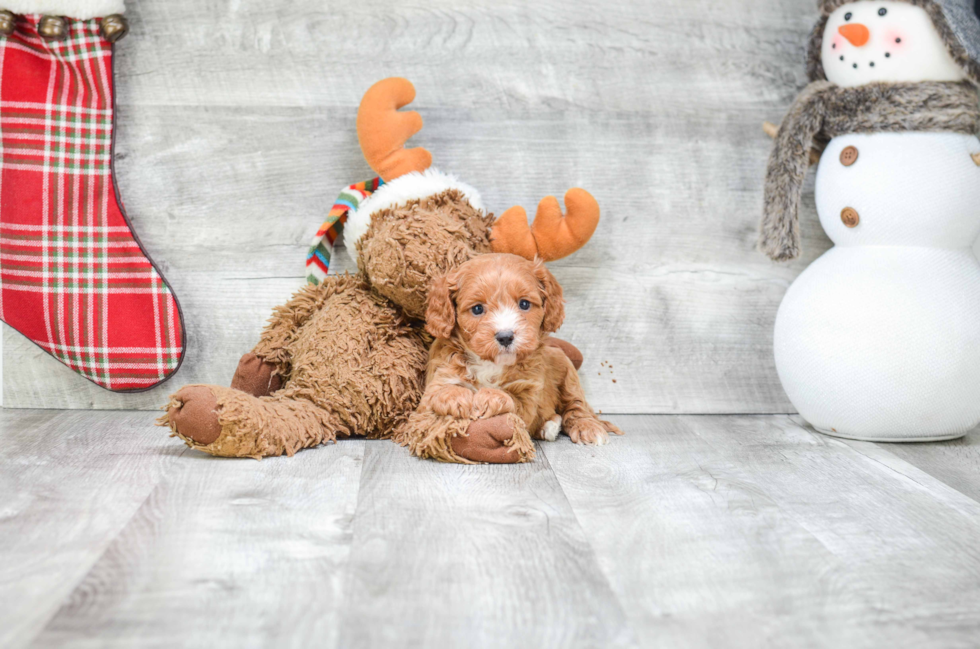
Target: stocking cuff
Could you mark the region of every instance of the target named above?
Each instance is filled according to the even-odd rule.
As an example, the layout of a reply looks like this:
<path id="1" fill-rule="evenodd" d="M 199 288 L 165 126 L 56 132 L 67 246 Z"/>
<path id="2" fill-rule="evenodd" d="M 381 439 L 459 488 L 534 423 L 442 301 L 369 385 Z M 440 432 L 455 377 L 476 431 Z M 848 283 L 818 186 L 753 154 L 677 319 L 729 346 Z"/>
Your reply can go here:
<path id="1" fill-rule="evenodd" d="M 61 16 L 83 20 L 108 16 L 114 14 L 122 14 L 125 10 L 124 0 L 0 0 L 0 8 L 21 15 L 35 14 Z"/>

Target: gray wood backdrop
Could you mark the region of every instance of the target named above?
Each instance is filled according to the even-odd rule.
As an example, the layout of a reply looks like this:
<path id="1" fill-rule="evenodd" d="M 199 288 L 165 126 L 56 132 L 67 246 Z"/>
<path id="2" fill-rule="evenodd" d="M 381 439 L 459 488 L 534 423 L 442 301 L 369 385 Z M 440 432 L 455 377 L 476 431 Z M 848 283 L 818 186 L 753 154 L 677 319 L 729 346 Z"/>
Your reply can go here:
<path id="1" fill-rule="evenodd" d="M 240 355 L 251 348 L 269 311 L 300 285 L 306 245 L 342 185 L 371 177 L 357 146 L 354 125 L 357 102 L 370 83 L 390 75 L 413 80 L 426 128 L 413 142 L 431 149 L 437 166 L 480 188 L 488 208 L 497 213 L 516 203 L 532 210 L 541 197 L 578 185 L 593 191 L 604 211 L 599 229 L 586 249 L 552 266 L 569 297 L 568 319 L 560 334 L 585 351 L 584 382 L 595 406 L 607 413 L 750 413 L 793 412 L 776 376 L 771 353 L 771 328 L 782 294 L 796 275 L 831 245 L 817 223 L 811 188 L 804 202 L 805 257 L 780 267 L 754 251 L 764 168 L 770 145 L 759 127 L 763 119 L 778 121 L 804 82 L 804 42 L 816 16 L 815 0 L 637 0 L 620 2 L 495 0 L 467 1 L 172 0 L 129 4 L 132 34 L 117 46 L 117 168 L 122 194 L 135 229 L 177 292 L 190 342 L 184 366 L 170 382 L 146 394 L 111 394 L 76 376 L 8 327 L 4 332 L 3 398 L 6 406 L 52 408 L 157 408 L 184 382 L 228 383 Z"/>

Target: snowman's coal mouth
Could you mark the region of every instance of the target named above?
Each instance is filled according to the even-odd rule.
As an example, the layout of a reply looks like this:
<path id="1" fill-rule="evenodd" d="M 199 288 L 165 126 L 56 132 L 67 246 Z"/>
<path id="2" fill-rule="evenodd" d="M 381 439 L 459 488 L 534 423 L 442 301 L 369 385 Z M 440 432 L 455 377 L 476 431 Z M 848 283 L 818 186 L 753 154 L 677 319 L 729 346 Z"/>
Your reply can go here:
<path id="1" fill-rule="evenodd" d="M 867 67 L 874 68 L 876 67 L 876 63 L 873 59 L 867 63 Z M 858 61 L 851 64 L 851 68 L 857 69 L 861 66 Z M 845 62 L 845 58 L 843 55 L 839 57 L 841 62 Z M 885 53 L 885 57 L 888 58 L 890 57 L 890 53 Z"/>

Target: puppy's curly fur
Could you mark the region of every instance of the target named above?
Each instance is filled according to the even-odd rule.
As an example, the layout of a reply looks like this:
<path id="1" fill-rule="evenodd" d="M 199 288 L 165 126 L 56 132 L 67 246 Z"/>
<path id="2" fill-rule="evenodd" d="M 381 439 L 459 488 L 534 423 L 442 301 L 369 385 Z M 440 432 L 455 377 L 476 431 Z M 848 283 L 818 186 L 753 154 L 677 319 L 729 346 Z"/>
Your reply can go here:
<path id="1" fill-rule="evenodd" d="M 598 419 L 587 401 L 573 365 L 561 350 L 546 344 L 549 335 L 559 329 L 565 317 L 562 288 L 540 260 L 533 262 L 508 253 L 477 256 L 434 282 L 429 292 L 426 328 L 436 339 L 430 352 L 426 388 L 417 412 L 459 419 L 473 420 L 513 414 L 530 437 L 553 441 L 562 428 L 576 443 L 599 445 L 607 443 L 608 433 L 623 434 L 615 425 Z"/>

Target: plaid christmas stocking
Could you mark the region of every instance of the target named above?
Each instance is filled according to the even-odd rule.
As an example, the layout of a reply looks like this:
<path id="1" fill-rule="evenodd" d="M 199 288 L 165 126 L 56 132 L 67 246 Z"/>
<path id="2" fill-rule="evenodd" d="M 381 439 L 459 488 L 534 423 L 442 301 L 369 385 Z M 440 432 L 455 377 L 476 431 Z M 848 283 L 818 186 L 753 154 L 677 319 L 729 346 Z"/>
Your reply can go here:
<path id="1" fill-rule="evenodd" d="M 148 390 L 172 375 L 181 363 L 185 346 L 181 312 L 172 291 L 135 236 L 121 206 L 113 172 L 113 43 L 127 31 L 122 15 L 122 0 L 0 0 L 0 47 L 0 318 L 74 371 L 101 386 L 114 391 Z"/>

